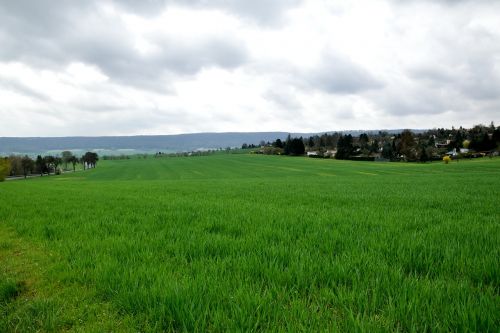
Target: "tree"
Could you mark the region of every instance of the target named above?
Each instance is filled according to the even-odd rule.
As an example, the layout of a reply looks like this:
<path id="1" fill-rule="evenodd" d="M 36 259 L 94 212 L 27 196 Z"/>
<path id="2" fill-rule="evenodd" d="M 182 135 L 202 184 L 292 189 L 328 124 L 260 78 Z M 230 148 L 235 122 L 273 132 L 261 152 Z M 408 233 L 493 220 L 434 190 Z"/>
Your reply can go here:
<path id="1" fill-rule="evenodd" d="M 415 138 L 413 134 L 410 130 L 405 130 L 401 133 L 399 143 L 397 146 L 397 152 L 402 155 L 408 160 L 416 160 Z"/>
<path id="2" fill-rule="evenodd" d="M 68 163 L 72 162 L 70 161 L 73 156 L 72 152 L 70 151 L 64 151 L 61 153 L 63 164 L 64 162 L 64 168 L 66 171 L 68 167 Z"/>
<path id="3" fill-rule="evenodd" d="M 429 161 L 429 157 L 427 153 L 426 148 L 425 146 L 422 146 L 420 152 L 420 156 L 419 158 L 420 162 L 425 162 Z"/>
<path id="4" fill-rule="evenodd" d="M 25 155 L 22 159 L 21 161 L 23 172 L 24 178 L 27 178 L 27 175 L 33 171 L 35 167 L 35 161 L 32 160 L 29 156 Z"/>
<path id="5" fill-rule="evenodd" d="M 53 164 L 54 168 L 54 172 L 55 174 L 59 174 L 60 173 L 60 169 L 59 171 L 58 166 L 62 164 L 63 161 L 62 158 L 58 157 L 54 157 Z"/>
<path id="6" fill-rule="evenodd" d="M 283 144 L 282 140 L 278 138 L 273 144 L 274 147 L 279 148 L 283 148 Z"/>
<path id="7" fill-rule="evenodd" d="M 10 174 L 10 162 L 8 158 L 0 158 L 0 181 L 4 181 L 6 177 L 6 176 Z"/>
<path id="8" fill-rule="evenodd" d="M 74 173 L 76 170 L 76 165 L 79 161 L 79 159 L 75 156 L 74 155 L 69 158 L 68 162 L 72 164 L 73 168 Z"/>
<path id="9" fill-rule="evenodd" d="M 497 148 L 499 148 L 500 146 L 500 127 L 498 128 L 496 128 L 493 133 L 492 139 Z"/>
<path id="10" fill-rule="evenodd" d="M 289 155 L 293 155 L 297 156 L 304 155 L 305 151 L 305 146 L 302 137 L 300 138 L 295 138 L 291 139 L 289 144 L 288 145 L 288 149 Z"/>
<path id="11" fill-rule="evenodd" d="M 81 163 L 83 167 L 83 170 L 86 170 L 87 163 L 85 159 L 85 156 L 81 156 L 79 160 L 79 163 Z"/>
<path id="12" fill-rule="evenodd" d="M 327 149 L 334 149 L 332 148 L 336 147 L 337 135 L 338 137 L 337 133 L 333 134 L 330 135 L 328 133 L 326 136 L 326 145 Z"/>
<path id="13" fill-rule="evenodd" d="M 352 135 L 349 135 L 351 134 L 343 136 L 341 135 L 337 143 L 337 152 L 335 156 L 336 159 L 347 159 L 351 157 L 354 152 L 353 139 Z"/>
<path id="14" fill-rule="evenodd" d="M 309 136 L 308 143 L 309 144 L 307 144 L 310 149 L 314 148 L 315 145 L 313 136 L 311 136 L 310 138 Z"/>
<path id="15" fill-rule="evenodd" d="M 8 158 L 8 159 L 10 163 L 10 170 L 9 175 L 13 176 L 17 175 L 21 175 L 22 173 L 21 156 L 11 155 Z"/>
<path id="16" fill-rule="evenodd" d="M 291 137 L 291 136 L 289 133 L 284 144 L 284 155 L 289 155 L 290 153 Z"/>
<path id="17" fill-rule="evenodd" d="M 386 159 L 391 159 L 394 157 L 394 153 L 393 146 L 390 142 L 386 142 L 383 147 L 382 152 L 382 157 Z"/>
<path id="18" fill-rule="evenodd" d="M 326 134 L 321 135 L 319 139 L 319 147 L 321 147 L 326 148 L 327 146 L 328 138 L 328 134 L 324 133 Z"/>
<path id="19" fill-rule="evenodd" d="M 365 133 L 364 133 L 359 136 L 358 141 L 359 149 L 362 155 L 367 156 L 369 155 L 371 151 L 371 147 L 369 143 L 369 138 L 367 134 Z"/>
<path id="20" fill-rule="evenodd" d="M 359 137 L 359 144 L 361 149 L 368 149 L 369 138 L 367 134 L 366 133 L 362 133 Z"/>
<path id="21" fill-rule="evenodd" d="M 377 153 L 379 150 L 379 141 L 376 139 L 374 139 L 370 146 L 370 150 L 369 148 L 370 153 Z"/>
<path id="22" fill-rule="evenodd" d="M 97 153 L 91 152 L 86 152 L 82 157 L 82 164 L 84 164 L 84 170 L 85 168 L 85 163 L 88 168 L 95 168 L 96 166 L 97 161 L 99 160 L 98 155 Z"/>
<path id="23" fill-rule="evenodd" d="M 35 166 L 38 173 L 40 173 L 40 176 L 43 176 L 44 171 L 45 173 L 46 166 L 45 161 L 42 157 L 41 155 L 38 155 L 35 162 Z"/>
<path id="24" fill-rule="evenodd" d="M 463 131 L 457 131 L 455 135 L 453 140 L 450 142 L 449 149 L 459 149 L 463 147 L 464 136 L 462 132 Z"/>
<path id="25" fill-rule="evenodd" d="M 92 167 L 95 168 L 98 160 L 99 160 L 98 155 L 97 153 L 91 153 L 91 159 L 90 159 Z"/>
<path id="26" fill-rule="evenodd" d="M 433 135 L 431 135 L 428 140 L 428 146 L 431 147 L 435 147 L 436 144 L 435 139 Z"/>
<path id="27" fill-rule="evenodd" d="M 472 139 L 469 146 L 473 149 L 477 151 L 486 151 L 494 149 L 496 147 L 496 143 L 491 139 L 490 138 L 489 134 L 485 132 L 485 133 L 482 134 Z"/>
<path id="28" fill-rule="evenodd" d="M 44 159 L 45 164 L 45 168 L 44 172 L 48 172 L 47 173 L 49 176 L 51 171 L 54 167 L 54 163 L 55 159 L 54 156 L 48 155 L 49 156 L 44 156 L 43 161 Z"/>

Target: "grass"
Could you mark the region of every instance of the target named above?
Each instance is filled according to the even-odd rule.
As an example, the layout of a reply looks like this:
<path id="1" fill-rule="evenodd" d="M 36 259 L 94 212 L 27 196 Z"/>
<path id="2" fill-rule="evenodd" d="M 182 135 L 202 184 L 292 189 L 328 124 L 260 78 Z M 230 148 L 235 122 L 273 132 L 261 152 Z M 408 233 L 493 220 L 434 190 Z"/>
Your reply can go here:
<path id="1" fill-rule="evenodd" d="M 252 155 L 221 155 L 198 157 L 104 161 L 94 170 L 0 184 L 0 315 L 0 331 L 354 331 L 449 332 L 486 331 L 497 332 L 500 328 L 500 159 L 482 159 L 442 164 L 373 163 Z"/>

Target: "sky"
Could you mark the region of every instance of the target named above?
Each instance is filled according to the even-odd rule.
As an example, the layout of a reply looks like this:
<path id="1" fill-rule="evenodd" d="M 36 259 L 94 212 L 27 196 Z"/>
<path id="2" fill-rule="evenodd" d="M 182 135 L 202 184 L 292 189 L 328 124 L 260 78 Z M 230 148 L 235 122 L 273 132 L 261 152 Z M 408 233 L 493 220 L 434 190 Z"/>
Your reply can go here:
<path id="1" fill-rule="evenodd" d="M 77 136 L 172 134 L 206 132 L 255 132 L 259 131 L 316 132 L 363 129 L 380 129 L 457 127 L 500 122 L 500 1 L 490 0 L 227 0 L 92 0 L 86 1 L 54 0 L 0 0 L 0 136 Z"/>

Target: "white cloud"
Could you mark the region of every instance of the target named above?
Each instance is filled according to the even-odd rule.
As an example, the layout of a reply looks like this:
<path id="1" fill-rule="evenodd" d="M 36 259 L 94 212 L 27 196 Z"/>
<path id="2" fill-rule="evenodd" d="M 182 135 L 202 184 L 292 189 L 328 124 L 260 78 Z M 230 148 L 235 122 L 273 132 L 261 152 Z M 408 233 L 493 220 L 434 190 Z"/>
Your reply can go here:
<path id="1" fill-rule="evenodd" d="M 82 84 L 92 84 L 106 82 L 109 78 L 100 71 L 100 69 L 80 62 L 76 62 L 71 64 L 67 67 L 66 71 L 70 76 L 70 80 L 77 83 Z"/>

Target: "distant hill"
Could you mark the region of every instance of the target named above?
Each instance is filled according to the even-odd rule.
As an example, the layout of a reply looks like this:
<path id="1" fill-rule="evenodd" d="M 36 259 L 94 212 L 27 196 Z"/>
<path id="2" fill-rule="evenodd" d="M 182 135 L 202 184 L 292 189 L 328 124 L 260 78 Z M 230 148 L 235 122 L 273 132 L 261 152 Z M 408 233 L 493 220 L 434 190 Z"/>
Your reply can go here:
<path id="1" fill-rule="evenodd" d="M 230 132 L 226 133 L 204 133 L 169 135 L 121 136 L 81 137 L 0 137 L 0 155 L 19 154 L 35 154 L 58 153 L 64 150 L 69 150 L 77 153 L 83 151 L 96 151 L 105 154 L 115 155 L 121 154 L 149 153 L 158 151 L 167 152 L 175 152 L 214 149 L 230 147 L 240 147 L 243 143 L 252 144 L 257 144 L 262 141 L 273 141 L 279 138 L 284 140 L 289 133 L 285 132 Z M 358 135 L 362 133 L 378 133 L 378 130 L 368 131 L 358 130 L 354 131 L 342 131 L 349 134 Z M 326 133 L 291 133 L 292 136 L 308 137 L 312 135 Z M 384 130 L 390 133 L 398 133 L 403 130 Z M 418 132 L 422 130 L 414 130 Z"/>

